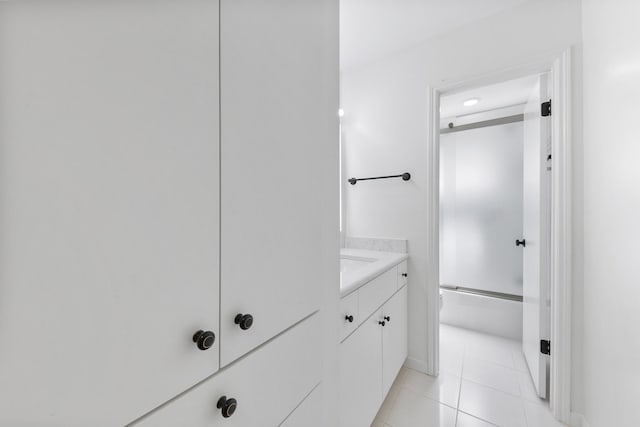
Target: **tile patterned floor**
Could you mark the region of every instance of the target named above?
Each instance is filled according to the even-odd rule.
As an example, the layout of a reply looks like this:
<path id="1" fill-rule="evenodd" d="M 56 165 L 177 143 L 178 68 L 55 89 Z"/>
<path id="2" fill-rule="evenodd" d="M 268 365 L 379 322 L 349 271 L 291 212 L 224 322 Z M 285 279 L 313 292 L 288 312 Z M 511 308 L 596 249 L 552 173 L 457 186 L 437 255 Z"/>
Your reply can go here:
<path id="1" fill-rule="evenodd" d="M 437 379 L 407 368 L 402 369 L 371 427 L 488 427 L 492 426 L 509 427 L 561 427 L 565 425 L 554 420 L 549 410 L 547 402 L 538 398 L 528 372 L 520 342 L 441 324 L 441 374 Z"/>

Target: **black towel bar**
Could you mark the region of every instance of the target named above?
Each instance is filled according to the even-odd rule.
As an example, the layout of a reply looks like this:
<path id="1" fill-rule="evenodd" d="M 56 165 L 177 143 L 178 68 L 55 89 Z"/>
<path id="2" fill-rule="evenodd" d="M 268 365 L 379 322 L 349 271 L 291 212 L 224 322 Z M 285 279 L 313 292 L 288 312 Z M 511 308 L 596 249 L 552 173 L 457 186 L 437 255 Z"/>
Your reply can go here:
<path id="1" fill-rule="evenodd" d="M 351 178 L 347 181 L 351 184 L 354 185 L 359 181 L 372 180 L 382 179 L 395 178 L 401 178 L 405 181 L 409 181 L 411 177 L 410 173 L 407 172 L 399 175 L 383 176 L 376 177 L 362 178 Z"/>

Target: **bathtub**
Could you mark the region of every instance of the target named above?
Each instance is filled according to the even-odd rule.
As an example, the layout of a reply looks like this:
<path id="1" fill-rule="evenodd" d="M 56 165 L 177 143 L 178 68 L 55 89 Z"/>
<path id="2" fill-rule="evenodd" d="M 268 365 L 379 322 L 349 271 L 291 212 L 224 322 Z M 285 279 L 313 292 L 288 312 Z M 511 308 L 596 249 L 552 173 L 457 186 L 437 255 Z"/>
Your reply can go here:
<path id="1" fill-rule="evenodd" d="M 440 319 L 441 323 L 478 331 L 516 340 L 522 340 L 522 302 L 488 296 L 472 294 L 460 291 L 441 288 L 442 302 L 442 307 L 440 311 Z"/>

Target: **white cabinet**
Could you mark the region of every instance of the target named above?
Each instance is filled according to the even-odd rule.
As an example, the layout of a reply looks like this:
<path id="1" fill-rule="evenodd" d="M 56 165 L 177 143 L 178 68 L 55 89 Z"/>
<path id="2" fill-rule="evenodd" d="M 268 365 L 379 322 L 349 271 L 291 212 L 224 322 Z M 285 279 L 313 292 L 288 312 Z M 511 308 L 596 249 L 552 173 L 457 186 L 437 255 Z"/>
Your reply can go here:
<path id="1" fill-rule="evenodd" d="M 407 287 L 404 286 L 383 306 L 382 315 L 386 325 L 382 329 L 382 387 L 383 395 L 387 394 L 407 356 L 408 349 L 407 332 Z"/>
<path id="2" fill-rule="evenodd" d="M 340 384 L 340 427 L 366 427 L 370 425 L 395 379 L 407 356 L 407 286 L 402 286 L 392 297 L 378 303 L 377 309 L 365 312 L 360 304 L 360 316 L 365 318 L 364 322 L 340 344 L 339 362 Z M 374 281 L 366 284 L 345 298 L 357 295 L 361 303 L 363 296 L 380 295 L 380 282 Z M 395 287 L 396 267 L 388 271 Z M 367 291 L 369 285 L 374 285 L 373 290 Z M 385 277 L 386 273 L 379 277 Z"/>
<path id="3" fill-rule="evenodd" d="M 279 427 L 325 427 L 323 424 L 323 417 L 318 415 L 322 413 L 322 383 L 319 386 L 315 388 L 295 410 Z"/>
<path id="4" fill-rule="evenodd" d="M 126 425 L 180 395 L 145 419 L 145 425 L 198 427 L 222 421 L 215 404 L 222 393 L 239 400 L 238 412 L 223 425 L 264 427 L 281 423 L 320 380 L 321 342 L 329 333 L 308 318 L 329 298 L 324 291 L 339 276 L 337 255 L 338 149 L 338 0 L 193 0 L 79 1 L 0 1 L 0 426 L 94 427 Z M 202 352 L 192 337 L 198 331 L 208 332 L 210 348 Z M 327 317 L 336 315 L 337 297 Z"/>
<path id="5" fill-rule="evenodd" d="M 370 425 L 395 379 L 407 356 L 407 287 L 403 286 L 398 292 L 379 309 L 372 314 L 346 339 L 340 345 L 339 365 L 340 369 L 340 427 L 366 427 Z"/>
<path id="6" fill-rule="evenodd" d="M 378 310 L 367 319 L 361 325 L 350 337 L 340 344 L 339 357 L 339 394 L 340 416 L 339 422 L 341 427 L 364 427 L 370 425 L 383 400 L 382 391 L 382 327 L 380 323 L 382 311 Z"/>
<path id="7" fill-rule="evenodd" d="M 326 198 L 318 195 L 325 189 L 322 181 L 326 175 L 327 144 L 333 144 L 327 128 L 335 125 L 324 119 L 335 112 L 327 111 L 327 94 L 334 94 L 332 70 L 327 68 L 333 47 L 328 46 L 327 10 L 331 10 L 330 2 L 311 0 L 221 0 L 221 127 L 222 185 L 221 333 L 224 344 L 221 348 L 221 361 L 224 366 L 318 309 L 323 287 L 327 286 L 321 260 L 327 257 L 323 233 L 327 234 Z M 252 315 L 254 324 L 244 331 L 234 322 L 237 314 Z"/>
<path id="8" fill-rule="evenodd" d="M 0 129 L 0 411 L 0 426 L 122 426 L 218 371 L 219 194 L 218 1 L 191 0 L 167 1 L 142 0 L 138 1 L 102 1 L 0 2 L 2 45 L 0 52 Z M 191 338 L 199 329 L 215 332 L 216 341 L 209 351 L 199 351 Z"/>
<path id="9" fill-rule="evenodd" d="M 246 357 L 134 424 L 135 427 L 173 427 L 177 426 L 200 427 L 220 426 L 231 427 L 276 427 L 284 421 L 321 380 L 322 362 L 322 347 L 317 338 L 321 332 L 320 315 L 314 315 Z M 314 403 L 310 402 L 312 407 L 306 410 L 313 410 Z M 320 418 L 318 411 L 314 417 Z"/>

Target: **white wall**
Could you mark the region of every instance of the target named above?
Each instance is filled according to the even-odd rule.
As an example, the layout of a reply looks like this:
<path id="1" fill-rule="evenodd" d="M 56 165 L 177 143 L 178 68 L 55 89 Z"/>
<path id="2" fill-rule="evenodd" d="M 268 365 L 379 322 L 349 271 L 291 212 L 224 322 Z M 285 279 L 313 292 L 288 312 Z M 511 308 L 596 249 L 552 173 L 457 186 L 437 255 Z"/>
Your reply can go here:
<path id="1" fill-rule="evenodd" d="M 590 427 L 623 427 L 639 425 L 637 407 L 640 394 L 640 308 L 640 251 L 637 246 L 640 239 L 640 140 L 638 136 L 638 120 L 640 114 L 640 52 L 638 48 L 640 4 L 637 0 L 622 0 L 616 1 L 584 0 L 584 60 L 584 265 L 584 331 L 584 412 Z"/>
<path id="2" fill-rule="evenodd" d="M 394 180 L 373 182 L 346 188 L 347 218 L 347 235 L 408 238 L 410 259 L 409 268 L 409 357 L 426 364 L 427 346 L 426 334 L 427 242 L 428 127 L 430 87 L 497 72 L 530 63 L 533 59 L 563 50 L 581 41 L 581 5 L 579 0 L 539 0 L 518 6 L 427 42 L 422 45 L 375 62 L 344 70 L 341 75 L 341 105 L 345 112 L 343 133 L 347 177 L 411 171 L 412 179 L 409 183 Z M 576 384 L 571 388 L 579 390 L 580 375 L 575 375 Z M 576 255 L 576 265 L 581 268 L 581 259 Z M 579 399 L 572 406 L 580 410 Z M 578 216 L 582 206 L 576 206 Z"/>

